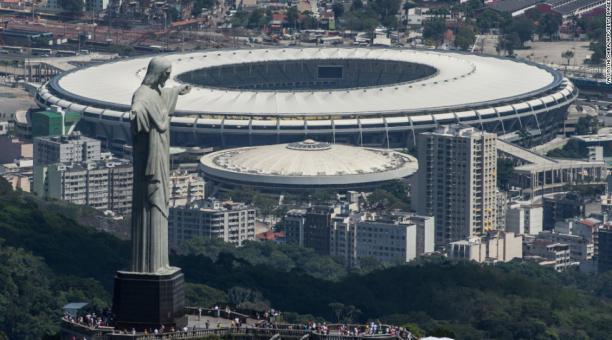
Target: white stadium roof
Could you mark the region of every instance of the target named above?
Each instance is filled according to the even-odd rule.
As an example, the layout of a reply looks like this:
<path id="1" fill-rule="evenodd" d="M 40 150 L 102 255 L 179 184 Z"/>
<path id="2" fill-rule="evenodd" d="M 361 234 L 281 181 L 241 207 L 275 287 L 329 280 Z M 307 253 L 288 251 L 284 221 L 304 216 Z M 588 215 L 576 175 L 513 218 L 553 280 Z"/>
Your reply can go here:
<path id="1" fill-rule="evenodd" d="M 270 61 L 340 59 L 375 59 L 426 64 L 439 71 L 433 76 L 412 82 L 351 89 L 258 91 L 252 90 L 237 90 L 197 87 L 178 101 L 177 112 L 187 114 L 219 113 L 249 115 L 310 115 L 350 113 L 419 112 L 448 108 L 459 111 L 463 108 L 501 102 L 540 92 L 560 81 L 558 76 L 546 69 L 530 64 L 507 59 L 459 53 L 403 49 L 335 48 L 288 48 L 282 49 L 231 50 L 172 54 L 165 56 L 173 62 L 172 78 L 168 81 L 167 86 L 177 85 L 176 75 L 204 68 L 226 65 Z M 74 71 L 57 79 L 56 90 L 63 92 L 61 97 L 101 108 L 107 104 L 128 110 L 132 95 L 142 81 L 150 57 L 141 57 L 104 64 Z"/>
<path id="2" fill-rule="evenodd" d="M 203 172 L 207 175 L 226 180 L 233 180 L 242 182 L 285 185 L 346 185 L 376 182 L 402 178 L 413 174 L 418 169 L 418 163 L 414 157 L 396 151 L 317 142 L 309 139 L 302 142 L 230 149 L 215 152 L 202 157 L 200 162 Z"/>

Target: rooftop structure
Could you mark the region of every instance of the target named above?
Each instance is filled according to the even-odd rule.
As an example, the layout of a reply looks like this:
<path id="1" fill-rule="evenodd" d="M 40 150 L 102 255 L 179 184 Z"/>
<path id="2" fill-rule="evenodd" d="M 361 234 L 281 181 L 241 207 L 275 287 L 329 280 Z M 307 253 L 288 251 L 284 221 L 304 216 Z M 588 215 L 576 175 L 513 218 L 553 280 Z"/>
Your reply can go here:
<path id="1" fill-rule="evenodd" d="M 306 140 L 301 142 L 263 146 L 228 149 L 209 154 L 201 158 L 201 169 L 205 176 L 218 184 L 227 187 L 246 185 L 260 188 L 264 190 L 298 190 L 324 187 L 341 188 L 355 188 L 370 187 L 381 182 L 402 178 L 412 175 L 417 169 L 416 159 L 409 155 L 389 150 L 359 147 Z"/>
<path id="2" fill-rule="evenodd" d="M 382 146 L 404 146 L 415 142 L 417 132 L 431 129 L 440 124 L 463 123 L 501 134 L 525 128 L 533 131 L 532 135 L 548 139 L 555 135 L 570 103 L 575 99 L 577 92 L 573 84 L 558 72 L 544 66 L 496 57 L 427 50 L 367 48 L 287 48 L 277 49 L 225 50 L 166 55 L 173 64 L 173 73 L 167 84 L 191 83 L 194 89 L 179 102 L 171 124 L 174 144 L 237 146 L 292 142 L 306 138 L 363 145 Z M 111 141 L 129 140 L 126 127 L 130 124 L 127 113 L 131 100 L 131 93 L 142 81 L 149 58 L 141 57 L 113 62 L 76 70 L 54 79 L 40 88 L 36 97 L 40 106 L 57 105 L 82 114 L 82 129 L 88 134 Z"/>
<path id="3" fill-rule="evenodd" d="M 544 3 L 546 0 L 504 0 L 500 1 L 492 2 L 486 6 L 490 8 L 501 12 L 505 12 L 510 13 L 514 16 L 522 14 L 527 10 L 533 8 L 538 4 Z"/>
<path id="4" fill-rule="evenodd" d="M 567 185 L 578 184 L 601 184 L 606 180 L 607 172 L 605 163 L 602 161 L 591 161 L 575 160 L 555 159 L 541 155 L 513 144 L 497 139 L 497 149 L 502 155 L 511 157 L 522 164 L 514 168 L 513 184 L 524 189 L 523 193 L 527 196 L 534 197 L 542 195 L 562 191 Z"/>
<path id="5" fill-rule="evenodd" d="M 35 139 L 33 152 L 34 162 L 37 165 L 43 165 L 57 163 L 92 161 L 96 161 L 101 159 L 101 144 L 98 140 L 83 136 L 78 132 L 72 133 L 74 134 L 63 136 L 39 137 Z"/>
<path id="6" fill-rule="evenodd" d="M 580 15 L 591 11 L 596 8 L 605 6 L 605 0 L 553 0 L 553 10 L 558 13 L 565 17 L 569 17 L 575 15 Z"/>
<path id="7" fill-rule="evenodd" d="M 605 5 L 605 0 L 502 0 L 493 2 L 492 2 L 486 6 L 490 8 L 502 12 L 510 13 L 514 16 L 525 14 L 525 12 L 538 6 L 545 6 L 546 9 L 550 9 L 564 17 L 579 15 L 590 12 L 594 9 Z"/>

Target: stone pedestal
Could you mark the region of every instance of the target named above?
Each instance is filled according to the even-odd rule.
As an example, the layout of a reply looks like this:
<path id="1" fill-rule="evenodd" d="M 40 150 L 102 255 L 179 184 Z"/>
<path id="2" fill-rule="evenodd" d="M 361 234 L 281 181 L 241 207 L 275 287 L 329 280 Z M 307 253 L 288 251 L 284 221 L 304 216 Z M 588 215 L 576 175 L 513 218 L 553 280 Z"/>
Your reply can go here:
<path id="1" fill-rule="evenodd" d="M 114 286 L 113 301 L 113 312 L 116 328 L 129 330 L 133 328 L 137 330 L 148 329 L 159 329 L 162 325 L 167 329 L 173 328 L 178 329 L 184 327 L 187 322 L 184 307 L 184 276 L 179 268 L 172 268 L 172 270 L 165 273 L 143 273 L 120 271 L 116 273 Z"/>

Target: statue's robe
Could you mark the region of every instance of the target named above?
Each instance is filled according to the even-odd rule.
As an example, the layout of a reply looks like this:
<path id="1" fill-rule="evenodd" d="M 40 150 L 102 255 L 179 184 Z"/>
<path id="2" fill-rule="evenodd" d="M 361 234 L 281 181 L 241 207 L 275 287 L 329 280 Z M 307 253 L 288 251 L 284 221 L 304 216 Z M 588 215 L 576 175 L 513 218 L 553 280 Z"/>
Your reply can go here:
<path id="1" fill-rule="evenodd" d="M 130 118 L 133 142 L 133 165 L 134 169 L 133 178 L 132 215 L 132 255 L 131 268 L 132 272 L 160 273 L 170 269 L 168 255 L 168 232 L 169 174 L 170 116 L 174 111 L 176 105 L 179 89 L 175 88 L 163 89 L 159 92 L 146 85 L 141 85 L 133 95 Z"/>

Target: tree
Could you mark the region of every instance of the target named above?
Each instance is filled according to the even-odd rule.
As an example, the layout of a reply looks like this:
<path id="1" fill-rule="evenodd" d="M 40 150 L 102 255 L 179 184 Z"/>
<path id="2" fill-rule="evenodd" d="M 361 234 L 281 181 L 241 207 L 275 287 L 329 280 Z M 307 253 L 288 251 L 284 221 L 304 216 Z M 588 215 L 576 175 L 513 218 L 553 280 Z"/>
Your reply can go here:
<path id="1" fill-rule="evenodd" d="M 592 18 L 587 21 L 585 21 L 584 25 L 588 36 L 591 41 L 589 48 L 593 51 L 589 62 L 592 64 L 598 64 L 602 63 L 605 59 L 606 55 L 606 40 L 605 29 L 606 25 L 604 16 L 600 16 L 598 17 Z"/>
<path id="2" fill-rule="evenodd" d="M 261 292 L 243 287 L 237 286 L 231 288 L 228 292 L 228 298 L 230 302 L 235 306 L 240 309 L 245 309 L 259 312 L 263 312 L 268 309 L 269 309 L 270 305 L 269 301 L 265 300 Z"/>
<path id="3" fill-rule="evenodd" d="M 588 157 L 588 150 L 586 146 L 575 140 L 571 139 L 568 143 L 561 148 L 550 150 L 547 154 L 547 156 L 551 157 L 573 159 L 583 159 Z"/>
<path id="4" fill-rule="evenodd" d="M 305 11 L 302 16 L 301 21 L 301 25 L 303 29 L 313 29 L 318 28 L 318 22 L 316 18 L 314 17 L 313 13 L 309 11 Z"/>
<path id="5" fill-rule="evenodd" d="M 371 271 L 377 270 L 383 268 L 383 264 L 375 258 L 371 257 L 361 257 L 360 259 L 359 257 L 359 262 L 358 269 L 359 267 L 359 272 L 363 274 L 373 272 Z"/>
<path id="6" fill-rule="evenodd" d="M 574 52 L 571 50 L 566 50 L 568 51 L 564 51 L 561 55 L 562 58 L 566 59 L 568 65 L 570 64 L 570 60 L 574 57 Z"/>
<path id="7" fill-rule="evenodd" d="M 443 40 L 443 35 L 446 30 L 446 24 L 444 18 L 433 18 L 425 21 L 423 31 L 423 38 L 427 40 L 433 41 L 438 46 Z"/>
<path id="8" fill-rule="evenodd" d="M 258 193 L 253 200 L 253 204 L 259 211 L 264 220 L 270 216 L 274 210 L 276 206 L 276 201 L 269 196 L 263 195 Z"/>
<path id="9" fill-rule="evenodd" d="M 532 40 L 532 38 L 534 31 L 534 27 L 533 22 L 529 19 L 523 16 L 512 20 L 512 23 L 506 33 L 516 33 L 519 39 L 521 48 L 524 47 L 525 42 Z"/>
<path id="10" fill-rule="evenodd" d="M 402 8 L 406 17 L 408 16 L 408 11 L 411 9 L 416 7 L 417 5 L 412 1 L 408 0 L 403 3 Z"/>
<path id="11" fill-rule="evenodd" d="M 216 0 L 195 0 L 193 4 L 192 11 L 192 15 L 196 17 L 200 16 L 203 11 L 204 8 L 211 9 L 216 5 Z"/>
<path id="12" fill-rule="evenodd" d="M 337 302 L 333 302 L 328 305 L 333 312 L 336 317 L 336 322 L 340 323 L 343 312 L 343 311 L 345 307 L 344 304 Z"/>
<path id="13" fill-rule="evenodd" d="M 79 13 L 83 11 L 84 3 L 82 0 L 59 0 L 59 4 L 62 9 L 67 12 L 72 13 Z"/>
<path id="14" fill-rule="evenodd" d="M 463 25 L 459 27 L 455 36 L 455 45 L 463 50 L 467 50 L 475 43 L 476 37 L 474 31 L 470 25 Z"/>
<path id="15" fill-rule="evenodd" d="M 334 16 L 336 20 L 344 14 L 344 4 L 341 2 L 334 2 L 332 5 L 332 11 L 334 12 Z"/>
<path id="16" fill-rule="evenodd" d="M 51 290 L 52 273 L 43 261 L 22 249 L 4 246 L 0 239 L 0 291 L 0 330 L 6 333 L 8 339 L 40 339 L 47 335 L 53 334 L 58 331 L 56 320 L 60 317 L 58 302 Z"/>
<path id="17" fill-rule="evenodd" d="M 13 192 L 13 190 L 12 186 L 4 177 L 0 176 L 0 195 L 3 196 L 7 196 Z"/>
<path id="18" fill-rule="evenodd" d="M 580 117 L 576 124 L 576 129 L 575 131 L 577 135 L 586 135 L 595 134 L 598 132 L 600 125 L 599 120 L 594 116 L 590 116 Z"/>
<path id="19" fill-rule="evenodd" d="M 243 10 L 238 10 L 233 16 L 231 19 L 231 23 L 233 27 L 245 27 L 248 25 L 250 17 L 249 13 Z"/>
<path id="20" fill-rule="evenodd" d="M 558 34 L 559 28 L 562 22 L 562 19 L 560 15 L 553 13 L 547 13 L 542 16 L 538 22 L 537 30 L 536 30 L 541 40 L 543 36 L 548 36 L 549 40 L 553 40 L 554 37 Z"/>
<path id="21" fill-rule="evenodd" d="M 170 6 L 166 11 L 168 20 L 171 22 L 173 22 L 179 20 L 181 15 L 177 8 L 173 6 Z"/>
<path id="22" fill-rule="evenodd" d="M 499 36 L 498 41 L 497 47 L 498 52 L 505 51 L 506 55 L 510 56 L 514 55 L 514 50 L 521 45 L 520 39 L 518 33 L 514 32 L 505 34 Z"/>
<path id="23" fill-rule="evenodd" d="M 297 28 L 297 23 L 299 18 L 299 14 L 297 6 L 291 6 L 287 11 L 287 21 L 292 27 Z"/>
<path id="24" fill-rule="evenodd" d="M 494 28 L 499 28 L 501 19 L 501 14 L 495 10 L 489 9 L 485 9 L 476 19 L 476 24 L 479 29 L 481 33 L 485 33 Z"/>
<path id="25" fill-rule="evenodd" d="M 462 9 L 466 16 L 470 18 L 474 17 L 475 11 L 483 7 L 483 0 L 470 0 L 462 4 Z"/>
<path id="26" fill-rule="evenodd" d="M 351 6 L 351 11 L 355 11 L 360 10 L 363 8 L 363 4 L 362 0 L 353 0 Z"/>
<path id="27" fill-rule="evenodd" d="M 399 12 L 401 0 L 370 0 L 368 6 L 372 8 L 379 16 L 381 20 L 389 16 L 395 16 Z"/>
<path id="28" fill-rule="evenodd" d="M 207 286 L 207 285 L 191 283 L 187 283 L 185 287 L 185 298 L 187 302 L 187 305 L 194 306 L 210 307 L 219 304 L 225 304 L 229 302 L 227 294 L 224 291 Z"/>
<path id="29" fill-rule="evenodd" d="M 246 27 L 250 29 L 260 29 L 264 27 L 269 22 L 269 18 L 264 10 L 260 8 L 256 8 L 249 15 Z"/>

